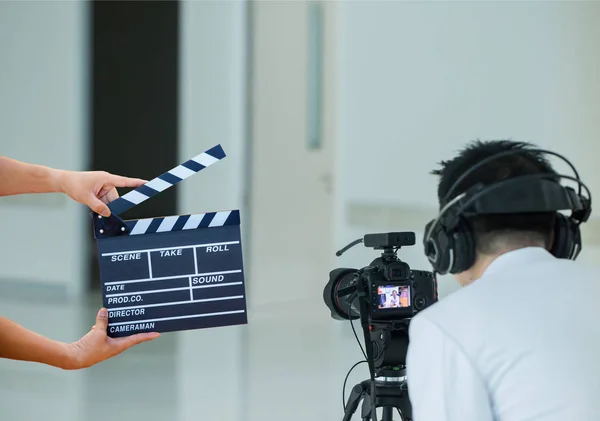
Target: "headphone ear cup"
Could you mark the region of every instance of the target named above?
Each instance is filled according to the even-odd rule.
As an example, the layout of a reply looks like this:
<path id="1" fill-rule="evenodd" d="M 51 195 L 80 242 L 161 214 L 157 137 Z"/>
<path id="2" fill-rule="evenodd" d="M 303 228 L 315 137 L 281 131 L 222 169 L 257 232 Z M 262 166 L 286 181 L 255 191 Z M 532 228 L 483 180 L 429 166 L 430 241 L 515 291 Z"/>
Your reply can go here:
<path id="1" fill-rule="evenodd" d="M 471 228 L 468 222 L 463 218 L 461 218 L 456 228 L 452 234 L 453 249 L 450 251 L 454 254 L 452 258 L 453 264 L 450 273 L 454 274 L 463 272 L 471 267 L 475 261 L 476 253 L 476 248 L 474 236 Z"/>
<path id="2" fill-rule="evenodd" d="M 568 232 L 566 219 L 565 216 L 557 212 L 555 217 L 554 232 L 554 236 L 553 243 L 551 249 L 551 254 L 560 259 L 568 258 L 568 253 L 570 238 L 570 233 Z"/>
<path id="3" fill-rule="evenodd" d="M 554 228 L 554 240 L 551 250 L 551 254 L 557 258 L 574 260 L 577 256 L 581 248 L 581 239 L 579 226 L 571 219 L 560 213 L 556 213 L 556 216 Z"/>
<path id="4" fill-rule="evenodd" d="M 447 251 L 450 239 L 440 221 L 436 224 L 434 219 L 425 226 L 424 243 L 424 248 L 425 254 L 432 266 L 433 271 L 443 275 L 447 273 L 448 269 L 448 255 Z M 433 225 L 433 231 L 430 230 Z"/>
<path id="5" fill-rule="evenodd" d="M 433 234 L 430 230 L 435 221 L 436 220 L 430 220 L 426 225 L 424 230 L 423 241 L 424 255 L 431 261 L 432 259 L 435 260 L 435 249 L 432 242 Z"/>
<path id="6" fill-rule="evenodd" d="M 451 232 L 447 232 L 443 224 L 439 223 L 434 227 L 431 233 L 429 242 L 424 243 L 425 253 L 427 257 L 432 265 L 434 271 L 441 275 L 449 273 L 454 274 L 462 272 L 470 268 L 475 260 L 475 243 L 471 228 L 464 218 L 460 218 L 459 222 L 455 229 Z M 425 239 L 426 239 L 433 221 L 426 225 L 425 232 Z"/>

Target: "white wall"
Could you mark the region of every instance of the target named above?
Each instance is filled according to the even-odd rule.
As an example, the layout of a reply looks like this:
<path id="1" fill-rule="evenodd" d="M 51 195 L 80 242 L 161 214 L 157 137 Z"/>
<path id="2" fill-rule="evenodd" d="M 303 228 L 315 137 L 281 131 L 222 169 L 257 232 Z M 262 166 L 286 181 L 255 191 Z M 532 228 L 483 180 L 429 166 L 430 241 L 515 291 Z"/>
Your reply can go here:
<path id="1" fill-rule="evenodd" d="M 227 155 L 225 159 L 181 184 L 179 210 L 182 214 L 207 212 L 225 209 L 241 209 L 244 199 L 244 184 L 247 161 L 245 138 L 246 134 L 245 71 L 245 1 L 217 2 L 182 1 L 180 13 L 180 52 L 180 162 L 184 161 L 217 144 L 221 144 Z"/>
<path id="2" fill-rule="evenodd" d="M 245 1 L 220 2 L 212 1 L 181 1 L 180 14 L 180 162 L 184 161 L 220 143 L 228 156 L 224 160 L 179 184 L 179 214 L 203 213 L 225 209 L 241 209 L 242 229 L 248 224 L 244 204 L 244 185 L 247 160 L 245 141 L 245 26 Z M 242 333 L 244 328 L 238 326 L 178 333 L 178 360 L 180 364 L 180 415 L 183 421 L 198 419 L 198 405 L 202 406 L 203 415 L 209 418 L 240 419 L 239 404 L 222 407 L 222 390 L 226 390 L 232 401 L 240 403 L 241 391 L 234 386 L 242 371 Z M 218 372 L 210 369 L 218 359 L 226 362 Z M 205 347 L 210 343 L 219 343 L 216 347 Z"/>
<path id="3" fill-rule="evenodd" d="M 331 267 L 333 238 L 332 223 L 333 196 L 331 191 L 332 167 L 334 147 L 332 119 L 335 97 L 328 82 L 336 76 L 332 67 L 335 48 L 329 28 L 332 16 L 331 1 L 320 10 L 324 28 L 321 38 L 322 60 L 318 60 L 311 42 L 310 29 L 317 26 L 318 9 L 313 9 L 309 2 L 252 2 L 252 43 L 253 47 L 252 82 L 252 138 L 253 164 L 251 181 L 252 215 L 250 254 L 252 266 L 249 280 L 251 289 L 250 308 L 256 311 L 262 306 L 269 307 L 276 303 L 295 301 L 308 297 L 315 301 L 322 301 L 322 290 Z M 319 148 L 309 147 L 311 114 L 322 113 L 322 140 Z M 323 81 L 321 90 L 314 89 L 307 71 L 312 65 L 320 62 Z M 322 101 L 322 108 L 313 105 L 311 92 Z"/>
<path id="4" fill-rule="evenodd" d="M 595 169 L 600 133 L 600 83 L 597 77 L 600 59 L 598 18 L 600 14 L 600 2 L 394 2 L 341 2 L 340 9 L 339 119 L 336 240 L 340 245 L 367 232 L 392 229 L 418 231 L 417 246 L 399 253 L 414 267 L 429 268 L 422 252 L 420 231 L 436 209 L 436 177 L 428 175 L 438 161 L 452 156 L 468 140 L 506 137 L 533 142 L 563 153 L 573 160 L 591 188 L 600 194 L 600 177 Z M 370 223 L 365 205 L 394 209 L 397 224 L 391 225 L 390 218 Z M 354 251 L 341 262 L 355 265 L 375 256 L 372 251 Z M 442 289 L 449 293 L 455 285 L 445 283 Z"/>
<path id="5" fill-rule="evenodd" d="M 28 162 L 66 169 L 79 170 L 84 168 L 87 140 L 86 124 L 87 116 L 85 91 L 87 5 L 81 1 L 64 2 L 0 2 L 0 60 L 2 64 L 0 74 L 0 154 Z M 92 233 L 86 219 L 87 211 L 83 206 L 58 195 L 38 195 L 34 196 L 18 196 L 0 199 L 0 281 L 29 281 L 66 286 L 70 293 L 77 294 L 85 286 L 86 280 L 83 266 L 86 261 L 84 236 Z"/>

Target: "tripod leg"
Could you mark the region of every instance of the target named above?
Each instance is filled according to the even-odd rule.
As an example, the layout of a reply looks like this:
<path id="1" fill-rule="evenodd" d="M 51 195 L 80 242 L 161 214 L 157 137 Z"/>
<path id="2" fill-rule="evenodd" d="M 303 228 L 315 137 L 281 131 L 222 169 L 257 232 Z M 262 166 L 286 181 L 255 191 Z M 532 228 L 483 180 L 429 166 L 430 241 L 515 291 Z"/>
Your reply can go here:
<path id="1" fill-rule="evenodd" d="M 371 394 L 371 389 L 369 385 L 368 388 L 365 392 L 362 405 L 362 410 L 361 414 L 363 421 L 378 421 L 377 418 L 371 419 L 374 414 L 376 418 L 376 411 L 373 411 L 373 405 L 375 401 L 374 397 Z"/>
<path id="2" fill-rule="evenodd" d="M 350 421 L 356 410 L 360 402 L 363 398 L 365 394 L 365 390 L 362 383 L 354 386 L 350 395 L 348 399 L 343 419 L 343 421 Z"/>

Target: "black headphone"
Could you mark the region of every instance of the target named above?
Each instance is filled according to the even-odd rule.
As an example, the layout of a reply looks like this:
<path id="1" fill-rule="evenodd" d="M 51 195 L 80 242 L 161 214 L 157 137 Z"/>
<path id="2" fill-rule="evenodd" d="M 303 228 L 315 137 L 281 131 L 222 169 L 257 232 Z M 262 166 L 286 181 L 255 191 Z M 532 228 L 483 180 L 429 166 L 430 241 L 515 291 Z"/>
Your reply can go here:
<path id="1" fill-rule="evenodd" d="M 425 253 L 433 267 L 434 272 L 443 275 L 448 273 L 455 274 L 465 271 L 473 265 L 476 256 L 475 239 L 466 219 L 475 215 L 556 212 L 553 247 L 550 251 L 554 257 L 575 260 L 582 248 L 581 241 L 580 224 L 587 221 L 591 214 L 591 192 L 581 180 L 573 164 L 560 154 L 551 151 L 539 149 L 523 149 L 503 152 L 480 161 L 459 177 L 447 193 L 442 203 L 447 202 L 440 211 L 438 217 L 425 226 L 424 245 Z M 568 164 L 574 172 L 574 176 L 547 173 L 519 176 L 488 185 L 477 184 L 447 203 L 448 199 L 465 178 L 479 168 L 491 161 L 505 156 L 527 152 L 543 153 L 558 157 Z M 560 179 L 572 180 L 578 184 L 578 193 L 572 188 L 560 184 Z M 571 216 L 566 216 L 557 211 L 571 210 Z M 582 187 L 587 192 L 587 197 L 582 195 Z"/>

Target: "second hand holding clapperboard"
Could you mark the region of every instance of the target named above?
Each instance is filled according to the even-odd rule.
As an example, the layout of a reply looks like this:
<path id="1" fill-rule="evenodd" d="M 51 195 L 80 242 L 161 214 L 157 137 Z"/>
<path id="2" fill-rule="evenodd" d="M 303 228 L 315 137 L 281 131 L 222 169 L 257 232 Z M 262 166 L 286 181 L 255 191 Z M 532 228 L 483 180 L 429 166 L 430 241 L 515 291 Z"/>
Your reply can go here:
<path id="1" fill-rule="evenodd" d="M 108 219 L 92 212 L 97 245 L 103 302 L 108 311 L 108 336 L 121 337 L 143 332 L 165 332 L 234 325 L 247 324 L 246 302 L 240 228 L 240 211 L 236 210 L 132 220 L 122 220 L 119 215 L 205 168 L 225 158 L 225 151 L 217 145 L 108 204 L 112 214 Z"/>

